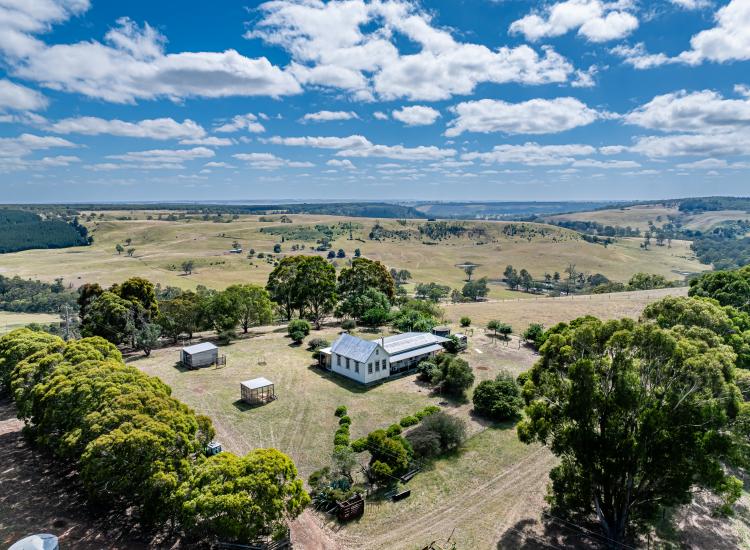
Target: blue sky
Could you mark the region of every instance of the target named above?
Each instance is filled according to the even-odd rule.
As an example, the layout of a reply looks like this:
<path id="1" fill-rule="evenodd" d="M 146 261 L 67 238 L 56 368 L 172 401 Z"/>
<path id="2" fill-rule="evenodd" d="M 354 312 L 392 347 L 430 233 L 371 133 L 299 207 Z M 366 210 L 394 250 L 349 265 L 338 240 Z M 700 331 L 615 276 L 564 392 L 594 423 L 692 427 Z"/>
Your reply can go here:
<path id="1" fill-rule="evenodd" d="M 542 2 L 515 0 L 279 0 L 244 3 L 229 0 L 165 2 L 82 0 L 0 0 L 0 173 L 3 202 L 151 200 L 417 199 L 462 200 L 640 199 L 721 194 L 748 195 L 750 169 L 750 0 L 573 0 Z"/>

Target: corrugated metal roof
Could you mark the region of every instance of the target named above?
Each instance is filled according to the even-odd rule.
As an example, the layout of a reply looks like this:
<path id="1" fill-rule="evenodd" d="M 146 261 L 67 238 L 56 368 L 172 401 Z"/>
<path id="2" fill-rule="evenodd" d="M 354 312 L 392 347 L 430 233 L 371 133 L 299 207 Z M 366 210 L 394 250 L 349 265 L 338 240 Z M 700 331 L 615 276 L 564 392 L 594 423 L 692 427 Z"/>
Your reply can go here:
<path id="1" fill-rule="evenodd" d="M 218 349 L 215 345 L 209 342 L 206 342 L 194 345 L 183 348 L 183 351 L 189 354 L 194 354 L 211 350 Z"/>
<path id="2" fill-rule="evenodd" d="M 347 357 L 359 362 L 364 362 L 367 360 L 378 345 L 377 341 L 370 341 L 346 334 L 342 334 L 340 338 L 332 345 L 332 352 L 342 356 Z"/>
<path id="3" fill-rule="evenodd" d="M 429 346 L 417 348 L 398 354 L 389 356 L 392 363 L 407 359 L 424 354 L 439 351 L 443 349 L 442 345 L 438 344 L 434 344 Z"/>
<path id="4" fill-rule="evenodd" d="M 446 343 L 448 339 L 429 333 L 411 332 L 384 338 L 383 346 L 389 355 L 396 355 L 410 350 L 432 345 Z"/>
<path id="5" fill-rule="evenodd" d="M 246 387 L 249 389 L 257 389 L 269 386 L 274 383 L 263 377 L 256 378 L 242 382 L 241 381 L 241 385 Z"/>

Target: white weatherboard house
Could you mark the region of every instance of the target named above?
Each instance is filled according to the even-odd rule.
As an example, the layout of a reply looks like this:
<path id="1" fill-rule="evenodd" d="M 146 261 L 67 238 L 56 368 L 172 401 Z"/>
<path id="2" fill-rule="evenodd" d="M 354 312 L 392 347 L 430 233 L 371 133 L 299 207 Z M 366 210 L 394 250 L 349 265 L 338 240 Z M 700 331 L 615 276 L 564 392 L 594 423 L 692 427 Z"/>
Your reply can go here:
<path id="1" fill-rule="evenodd" d="M 331 346 L 320 351 L 321 364 L 332 371 L 364 384 L 370 384 L 415 368 L 420 362 L 433 356 L 443 350 L 443 345 L 448 339 L 428 333 L 411 332 L 373 340 L 367 340 L 347 334 L 342 334 Z"/>

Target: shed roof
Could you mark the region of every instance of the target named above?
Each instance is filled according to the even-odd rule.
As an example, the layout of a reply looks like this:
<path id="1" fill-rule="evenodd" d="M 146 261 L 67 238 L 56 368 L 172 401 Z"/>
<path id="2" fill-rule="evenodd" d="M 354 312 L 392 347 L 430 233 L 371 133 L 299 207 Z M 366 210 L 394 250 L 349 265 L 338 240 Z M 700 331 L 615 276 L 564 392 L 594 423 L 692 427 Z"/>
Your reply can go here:
<path id="1" fill-rule="evenodd" d="M 392 363 L 429 353 L 439 351 L 443 349 L 440 344 L 434 344 L 427 346 L 414 349 L 398 354 L 389 356 Z"/>
<path id="2" fill-rule="evenodd" d="M 203 343 L 197 344 L 183 348 L 183 351 L 189 354 L 194 354 L 212 350 L 219 349 L 215 345 L 209 342 L 205 342 Z"/>
<path id="3" fill-rule="evenodd" d="M 347 357 L 359 362 L 364 362 L 370 357 L 372 353 L 378 346 L 378 341 L 371 341 L 362 339 L 345 333 L 340 336 L 334 343 L 331 348 L 332 352 L 342 356 Z"/>
<path id="4" fill-rule="evenodd" d="M 249 389 L 257 389 L 273 385 L 274 383 L 263 377 L 257 378 L 241 382 L 241 385 Z"/>
<path id="5" fill-rule="evenodd" d="M 437 344 L 441 344 L 450 340 L 430 333 L 414 332 L 409 332 L 401 334 L 383 338 L 383 346 L 389 355 L 397 355 L 407 351 Z"/>

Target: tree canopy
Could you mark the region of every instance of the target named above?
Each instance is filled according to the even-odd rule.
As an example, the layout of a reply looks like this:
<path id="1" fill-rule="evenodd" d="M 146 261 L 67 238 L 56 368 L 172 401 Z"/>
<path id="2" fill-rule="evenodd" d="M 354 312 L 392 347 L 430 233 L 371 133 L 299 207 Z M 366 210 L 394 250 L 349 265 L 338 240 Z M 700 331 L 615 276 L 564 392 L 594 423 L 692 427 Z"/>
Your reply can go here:
<path id="1" fill-rule="evenodd" d="M 590 317 L 554 326 L 541 350 L 541 357 L 528 376 L 523 391 L 526 404 L 526 418 L 517 425 L 521 441 L 546 443 L 562 462 L 551 471 L 551 504 L 558 513 L 586 517 L 594 513 L 607 537 L 619 543 L 629 534 L 654 522 L 663 507 L 689 503 L 694 485 L 735 494 L 737 481 L 726 474 L 721 464 L 731 447 L 731 435 L 725 430 L 739 409 L 739 392 L 731 381 L 736 355 L 717 335 L 703 328 L 678 326 L 667 330 L 653 323 L 639 323 L 629 320 L 603 322 Z"/>

